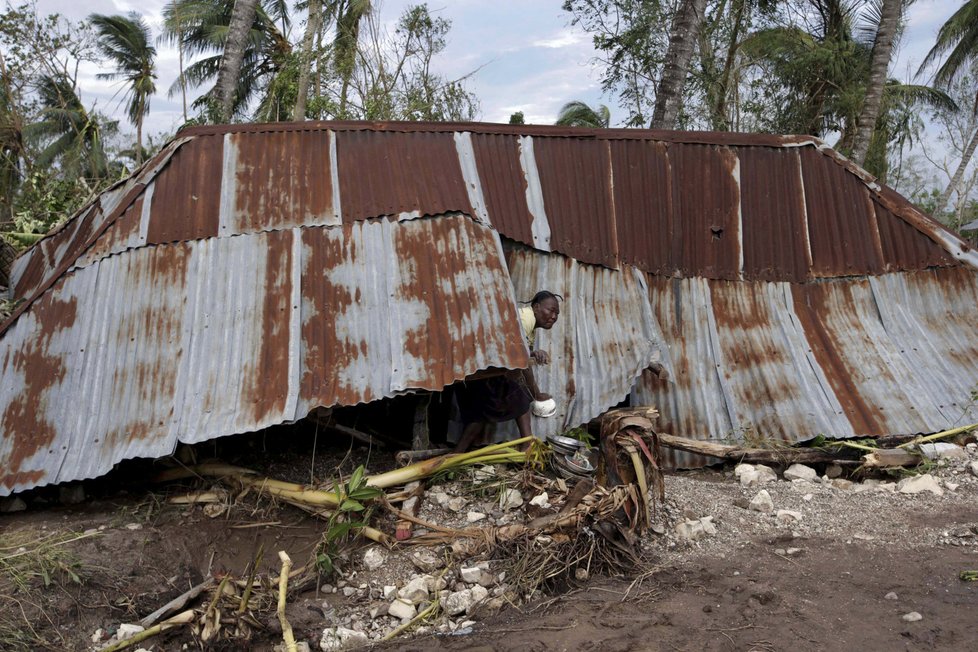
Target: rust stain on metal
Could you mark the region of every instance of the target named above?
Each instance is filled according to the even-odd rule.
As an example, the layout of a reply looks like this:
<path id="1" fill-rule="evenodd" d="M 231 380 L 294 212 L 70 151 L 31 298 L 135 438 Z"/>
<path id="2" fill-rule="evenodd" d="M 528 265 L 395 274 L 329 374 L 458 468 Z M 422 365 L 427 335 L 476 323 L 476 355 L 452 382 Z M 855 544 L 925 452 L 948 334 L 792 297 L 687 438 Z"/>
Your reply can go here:
<path id="1" fill-rule="evenodd" d="M 345 131 L 337 135 L 337 153 L 341 202 L 344 222 L 388 215 L 416 212 L 421 215 L 434 215 L 452 211 L 473 212 L 465 185 L 451 133 L 380 133 Z"/>
<path id="2" fill-rule="evenodd" d="M 841 348 L 835 337 L 850 337 L 860 332 L 858 324 L 853 324 L 853 330 L 848 333 L 834 333 L 827 329 L 820 316 L 831 310 L 841 312 L 838 307 L 834 308 L 827 303 L 829 289 L 826 282 L 792 286 L 794 306 L 814 355 L 853 427 L 856 432 L 867 433 L 885 432 L 882 419 L 875 409 L 863 400 L 858 383 L 859 371 L 851 366 L 852 361 L 844 360 L 840 355 Z M 855 309 L 850 303 L 844 313 L 855 314 Z M 852 300 L 847 297 L 842 300 Z"/>
<path id="3" fill-rule="evenodd" d="M 672 245 L 679 256 L 678 267 L 685 276 L 705 276 L 711 278 L 738 279 L 740 270 L 739 215 L 740 192 L 732 172 L 737 164 L 737 155 L 729 148 L 706 145 L 675 144 L 669 147 L 669 158 L 672 166 L 673 198 L 676 223 L 678 228 L 674 230 Z"/>
<path id="4" fill-rule="evenodd" d="M 923 237 L 920 231 L 896 216 L 889 210 L 877 202 L 873 202 L 879 229 L 884 261 L 887 271 L 901 271 L 921 269 L 927 267 L 950 266 L 959 264 L 947 252 L 927 237 Z"/>
<path id="5" fill-rule="evenodd" d="M 520 165 L 519 139 L 514 135 L 505 135 L 474 133 L 471 137 L 484 198 L 493 224 L 499 232 L 509 238 L 532 246 L 533 240 L 531 227 L 533 218 L 528 209 L 526 198 L 527 182 Z"/>
<path id="6" fill-rule="evenodd" d="M 50 355 L 47 349 L 54 335 L 74 325 L 78 312 L 77 300 L 73 298 L 65 301 L 49 295 L 38 302 L 34 309 L 38 322 L 36 337 L 13 353 L 11 368 L 14 373 L 22 374 L 25 380 L 24 390 L 8 404 L 0 420 L 3 425 L 4 437 L 12 442 L 10 452 L 0 473 L 0 482 L 9 489 L 27 482 L 35 482 L 45 475 L 42 469 L 24 469 L 30 458 L 54 443 L 58 435 L 58 430 L 48 417 L 46 408 L 47 394 L 64 380 L 66 371 L 63 359 L 57 355 Z"/>
<path id="7" fill-rule="evenodd" d="M 177 151 L 156 178 L 152 202 L 152 215 L 147 232 L 147 244 L 155 244 L 212 237 L 218 234 L 220 199 L 220 180 L 222 175 L 223 141 L 221 137 L 211 136 L 192 140 Z"/>
<path id="8" fill-rule="evenodd" d="M 236 195 L 233 233 L 289 228 L 299 225 L 321 223 L 333 206 L 330 155 L 330 135 L 328 131 L 295 131 L 257 134 L 236 134 L 230 137 L 237 152 L 238 163 L 234 171 Z"/>
<path id="9" fill-rule="evenodd" d="M 821 153 L 804 147 L 800 152 L 805 189 L 809 230 L 813 262 L 813 271 L 816 276 L 850 276 L 882 273 L 882 261 L 874 242 L 875 217 L 867 214 L 869 203 L 869 191 L 861 181 Z"/>
<path id="10" fill-rule="evenodd" d="M 618 264 L 618 244 L 616 236 L 614 203 L 611 188 L 611 162 L 604 142 L 595 140 L 534 138 L 533 146 L 551 233 L 550 248 L 584 262 L 616 268 Z"/>
<path id="11" fill-rule="evenodd" d="M 634 265 L 648 272 L 669 275 L 677 268 L 673 261 L 673 236 L 674 226 L 671 170 L 666 144 L 641 140 L 615 140 L 609 145 L 614 178 L 614 202 L 617 225 L 619 255 L 623 263 Z"/>
<path id="12" fill-rule="evenodd" d="M 267 233 L 267 257 L 264 286 L 261 291 L 264 295 L 261 322 L 262 338 L 256 368 L 246 375 L 253 384 L 245 390 L 245 401 L 250 404 L 254 423 L 265 423 L 269 416 L 283 413 L 287 402 L 289 386 L 290 325 L 292 311 L 300 308 L 292 305 L 292 258 L 293 230 Z"/>
<path id="13" fill-rule="evenodd" d="M 802 283 L 808 276 L 806 245 L 805 195 L 801 185 L 800 161 L 797 149 L 754 148 L 739 149 L 744 255 L 744 280 L 785 280 Z"/>

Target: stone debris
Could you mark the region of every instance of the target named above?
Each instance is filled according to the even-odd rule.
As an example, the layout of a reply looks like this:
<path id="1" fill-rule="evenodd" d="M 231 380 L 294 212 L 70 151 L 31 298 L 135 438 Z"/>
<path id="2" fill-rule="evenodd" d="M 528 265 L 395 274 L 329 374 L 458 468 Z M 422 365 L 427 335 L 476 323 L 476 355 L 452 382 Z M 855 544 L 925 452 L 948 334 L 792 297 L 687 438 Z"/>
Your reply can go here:
<path id="1" fill-rule="evenodd" d="M 509 488 L 502 491 L 499 497 L 499 508 L 505 511 L 513 509 L 517 509 L 523 505 L 523 498 L 519 491 L 515 489 Z"/>
<path id="2" fill-rule="evenodd" d="M 367 570 L 372 571 L 382 567 L 387 561 L 387 554 L 377 546 L 372 546 L 367 549 L 363 556 L 363 564 Z"/>
<path id="3" fill-rule="evenodd" d="M 470 523 L 475 523 L 482 520 L 486 519 L 487 515 L 481 512 L 469 511 L 466 516 L 466 520 Z"/>
<path id="4" fill-rule="evenodd" d="M 543 508 L 549 508 L 550 506 L 549 497 L 547 492 L 543 492 L 535 496 L 529 501 L 531 505 Z"/>
<path id="5" fill-rule="evenodd" d="M 716 534 L 717 530 L 716 526 L 712 522 L 713 516 L 707 516 L 699 519 L 691 520 L 687 520 L 677 525 L 675 531 L 678 538 L 690 541 L 696 541 L 708 536 Z"/>
<path id="6" fill-rule="evenodd" d="M 887 593 L 884 597 L 884 599 L 894 601 L 899 599 L 898 594 L 892 591 Z"/>
<path id="7" fill-rule="evenodd" d="M 438 555 L 428 548 L 422 548 L 412 554 L 410 559 L 412 564 L 420 571 L 424 573 L 431 573 L 445 566 L 445 561 L 443 557 Z"/>
<path id="8" fill-rule="evenodd" d="M 451 593 L 446 599 L 442 601 L 442 607 L 446 612 L 450 616 L 458 615 L 466 612 L 473 603 L 472 593 L 471 589 L 465 589 L 461 591 Z"/>
<path id="9" fill-rule="evenodd" d="M 973 476 L 978 477 L 978 461 L 972 461 L 969 466 L 970 471 Z"/>
<path id="10" fill-rule="evenodd" d="M 796 463 L 788 467 L 783 474 L 783 478 L 786 480 L 803 480 L 813 482 L 817 480 L 818 475 L 816 470 L 806 465 Z"/>
<path id="11" fill-rule="evenodd" d="M 902 620 L 909 622 L 917 622 L 923 619 L 921 614 L 917 612 L 913 611 L 908 613 L 907 613 L 902 616 Z"/>
<path id="12" fill-rule="evenodd" d="M 364 632 L 344 627 L 332 627 L 324 630 L 320 642 L 320 649 L 326 652 L 352 649 L 357 647 L 366 646 L 369 642 L 369 638 Z"/>
<path id="13" fill-rule="evenodd" d="M 398 598 L 415 605 L 419 604 L 429 598 L 429 592 L 428 583 L 425 577 L 417 576 L 409 581 L 406 585 L 397 592 Z"/>
<path id="14" fill-rule="evenodd" d="M 115 638 L 120 641 L 128 640 L 137 634 L 146 630 L 142 625 L 124 623 L 119 625 L 117 632 L 116 630 Z"/>
<path id="15" fill-rule="evenodd" d="M 779 523 L 790 524 L 801 521 L 803 517 L 802 513 L 797 511 L 787 510 L 782 509 L 777 511 L 776 515 L 776 519 Z"/>
<path id="16" fill-rule="evenodd" d="M 769 491 L 761 489 L 749 503 L 749 509 L 755 511 L 768 514 L 774 512 L 774 503 Z"/>
<path id="17" fill-rule="evenodd" d="M 896 489 L 899 493 L 906 494 L 917 494 L 927 491 L 939 496 L 944 496 L 944 491 L 936 478 L 930 474 L 924 474 L 905 478 L 897 484 Z"/>
<path id="18" fill-rule="evenodd" d="M 388 615 L 402 620 L 402 621 L 411 619 L 417 614 L 417 610 L 414 604 L 409 601 L 399 598 L 393 601 L 389 606 L 388 611 Z"/>

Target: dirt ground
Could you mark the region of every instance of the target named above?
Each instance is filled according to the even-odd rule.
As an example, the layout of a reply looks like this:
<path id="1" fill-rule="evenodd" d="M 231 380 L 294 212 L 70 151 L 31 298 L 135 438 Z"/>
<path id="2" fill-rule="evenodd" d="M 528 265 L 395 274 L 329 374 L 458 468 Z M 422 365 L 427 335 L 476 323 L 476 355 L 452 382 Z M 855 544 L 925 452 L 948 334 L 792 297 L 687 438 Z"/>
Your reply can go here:
<path id="1" fill-rule="evenodd" d="M 978 454 L 928 469 L 945 493 L 898 494 L 889 486 L 784 480 L 742 488 L 729 467 L 671 474 L 666 478 L 666 501 L 657 514 L 657 533 L 641 542 L 650 566 L 624 577 L 595 577 L 566 586 L 565 591 L 477 618 L 474 626 L 397 638 L 377 648 L 394 650 L 839 650 L 843 649 L 978 650 L 978 583 L 959 580 L 960 571 L 978 568 L 978 479 L 968 471 Z M 27 511 L 0 515 L 0 560 L 41 540 L 51 544 L 34 564 L 0 563 L 0 650 L 96 650 L 121 623 L 133 623 L 206 577 L 228 571 L 241 575 L 261 543 L 266 551 L 261 571 L 277 574 L 276 550 L 287 550 L 298 566 L 309 560 L 322 534 L 324 523 L 296 509 L 247 496 L 209 515 L 200 506 L 170 505 L 165 499 L 188 488 L 125 484 L 117 477 L 86 485 L 87 499 L 76 505 L 59 505 L 53 491 L 30 496 Z M 317 649 L 322 631 L 351 602 L 377 605 L 379 585 L 392 580 L 363 572 L 355 555 L 348 564 L 349 595 L 325 585 L 300 587 L 286 611 L 298 637 Z M 276 456 L 264 468 L 273 478 L 300 479 L 310 467 L 309 459 Z M 143 650 L 199 649 L 195 640 L 179 629 L 144 642 Z M 247 649 L 271 650 L 282 638 L 272 610 Z M 745 509 L 745 504 L 763 488 L 770 493 L 776 509 L 796 511 L 802 520 Z M 677 535 L 677 524 L 709 516 L 717 531 L 693 542 Z M 336 451 L 318 456 L 315 468 L 351 468 L 363 455 Z M 241 649 L 241 642 L 230 641 L 208 649 Z M 375 456 L 369 463 L 382 468 L 391 460 Z M 922 619 L 908 623 L 903 616 L 918 612 Z"/>

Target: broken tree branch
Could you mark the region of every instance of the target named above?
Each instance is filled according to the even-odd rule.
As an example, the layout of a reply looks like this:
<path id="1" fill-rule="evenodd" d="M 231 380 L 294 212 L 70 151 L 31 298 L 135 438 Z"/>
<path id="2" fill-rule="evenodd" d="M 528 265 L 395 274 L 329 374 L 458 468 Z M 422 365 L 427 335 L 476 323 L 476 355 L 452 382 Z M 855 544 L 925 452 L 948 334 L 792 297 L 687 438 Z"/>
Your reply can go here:
<path id="1" fill-rule="evenodd" d="M 154 625 L 159 619 L 171 612 L 179 610 L 202 593 L 213 585 L 215 580 L 211 577 L 175 598 L 141 620 L 139 623 L 145 630 Z"/>
<path id="2" fill-rule="evenodd" d="M 292 565 L 292 560 L 284 550 L 279 550 L 278 555 L 282 563 L 279 581 L 279 592 L 277 608 L 277 613 L 283 632 L 283 640 L 286 648 L 286 652 L 297 652 L 297 646 L 291 626 L 285 615 L 287 589 L 289 573 Z"/>
<path id="3" fill-rule="evenodd" d="M 691 439 L 659 433 L 659 440 L 661 445 L 671 448 L 737 462 L 782 464 L 801 463 L 822 463 L 836 461 L 840 456 L 840 451 L 829 451 L 812 448 L 781 448 L 765 449 L 747 448 Z"/>

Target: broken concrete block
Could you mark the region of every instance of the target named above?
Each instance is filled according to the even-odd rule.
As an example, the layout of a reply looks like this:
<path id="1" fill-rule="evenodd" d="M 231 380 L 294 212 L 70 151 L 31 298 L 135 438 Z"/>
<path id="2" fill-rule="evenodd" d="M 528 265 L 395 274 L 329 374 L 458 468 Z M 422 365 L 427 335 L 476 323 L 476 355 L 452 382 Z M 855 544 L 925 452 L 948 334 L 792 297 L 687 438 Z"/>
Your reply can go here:
<path id="1" fill-rule="evenodd" d="M 943 496 L 944 492 L 936 478 L 929 474 L 925 474 L 902 479 L 897 485 L 896 489 L 899 493 L 908 494 L 915 494 L 927 491 L 939 496 Z"/>
<path id="2" fill-rule="evenodd" d="M 383 566 L 387 561 L 387 556 L 385 552 L 378 547 L 372 546 L 363 554 L 363 564 L 368 571 L 373 571 Z"/>
<path id="3" fill-rule="evenodd" d="M 400 598 L 398 598 L 391 603 L 388 609 L 388 615 L 402 620 L 407 620 L 413 618 L 417 612 L 415 605 L 408 601 Z"/>
<path id="4" fill-rule="evenodd" d="M 749 505 L 749 509 L 755 511 L 768 514 L 772 513 L 774 510 L 774 504 L 772 498 L 767 490 L 760 490 L 750 502 Z"/>
<path id="5" fill-rule="evenodd" d="M 817 472 L 812 468 L 806 465 L 795 463 L 788 467 L 783 474 L 784 480 L 805 480 L 813 482 L 817 480 L 818 476 Z"/>

